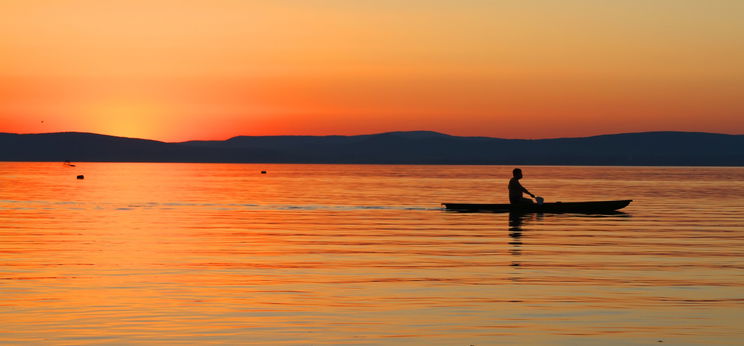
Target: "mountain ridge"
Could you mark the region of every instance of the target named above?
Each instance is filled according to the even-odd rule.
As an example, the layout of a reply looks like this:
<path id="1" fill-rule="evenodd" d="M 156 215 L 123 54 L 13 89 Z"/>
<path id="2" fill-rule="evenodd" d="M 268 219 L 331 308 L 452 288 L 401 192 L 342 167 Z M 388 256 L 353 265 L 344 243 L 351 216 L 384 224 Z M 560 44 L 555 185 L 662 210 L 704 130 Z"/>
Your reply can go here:
<path id="1" fill-rule="evenodd" d="M 383 164 L 532 164 L 555 165 L 681 165 L 704 166 L 744 166 L 744 136 L 703 132 L 664 131 L 621 133 L 590 136 L 541 139 L 507 139 L 491 137 L 471 137 L 455 136 L 432 131 L 397 131 L 366 135 L 291 136 L 237 136 L 221 141 L 195 141 L 171 142 L 79 132 L 66 132 L 31 134 L 0 133 L 0 161 L 66 161 L 157 162 L 291 163 L 360 163 Z"/>

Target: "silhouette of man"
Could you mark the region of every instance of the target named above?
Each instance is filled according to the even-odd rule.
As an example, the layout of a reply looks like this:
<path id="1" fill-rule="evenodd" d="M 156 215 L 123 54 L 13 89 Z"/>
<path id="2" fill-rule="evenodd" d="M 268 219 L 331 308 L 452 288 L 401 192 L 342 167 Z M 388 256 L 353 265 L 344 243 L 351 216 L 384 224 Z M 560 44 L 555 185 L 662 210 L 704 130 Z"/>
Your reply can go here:
<path id="1" fill-rule="evenodd" d="M 521 184 L 519 181 L 523 176 L 520 168 L 515 168 L 513 171 L 513 176 L 510 180 L 508 185 L 509 193 L 509 200 L 512 205 L 525 204 L 533 204 L 532 200 L 523 197 L 523 193 L 527 194 L 534 198 L 535 198 L 535 195 L 531 193 L 525 188 Z"/>

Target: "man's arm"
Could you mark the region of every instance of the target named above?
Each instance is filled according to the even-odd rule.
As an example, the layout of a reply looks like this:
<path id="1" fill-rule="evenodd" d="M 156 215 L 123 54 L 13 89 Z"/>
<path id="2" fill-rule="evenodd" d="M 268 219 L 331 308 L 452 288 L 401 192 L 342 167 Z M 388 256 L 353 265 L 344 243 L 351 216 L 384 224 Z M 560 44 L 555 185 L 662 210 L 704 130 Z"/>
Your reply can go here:
<path id="1" fill-rule="evenodd" d="M 530 192 L 524 187 L 523 187 L 520 182 L 520 184 L 519 185 L 522 191 L 527 194 L 534 198 L 536 196 Z"/>

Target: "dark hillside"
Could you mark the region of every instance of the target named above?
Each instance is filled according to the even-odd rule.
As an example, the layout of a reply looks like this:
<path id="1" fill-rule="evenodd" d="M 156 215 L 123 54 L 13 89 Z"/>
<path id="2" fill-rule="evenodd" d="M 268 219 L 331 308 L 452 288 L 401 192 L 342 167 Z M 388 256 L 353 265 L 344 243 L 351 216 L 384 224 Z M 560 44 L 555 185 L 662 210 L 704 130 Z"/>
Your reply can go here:
<path id="1" fill-rule="evenodd" d="M 415 131 L 353 136 L 238 136 L 225 141 L 195 141 L 174 143 L 73 132 L 23 135 L 13 134 L 0 134 L 0 161 L 65 161 L 166 162 L 228 162 L 349 163 L 436 164 L 539 164 L 562 165 L 703 165 L 744 166 L 744 136 L 706 133 L 678 132 L 654 132 L 619 134 L 588 137 L 530 140 L 517 140 L 480 137 L 461 137 L 426 131 Z"/>

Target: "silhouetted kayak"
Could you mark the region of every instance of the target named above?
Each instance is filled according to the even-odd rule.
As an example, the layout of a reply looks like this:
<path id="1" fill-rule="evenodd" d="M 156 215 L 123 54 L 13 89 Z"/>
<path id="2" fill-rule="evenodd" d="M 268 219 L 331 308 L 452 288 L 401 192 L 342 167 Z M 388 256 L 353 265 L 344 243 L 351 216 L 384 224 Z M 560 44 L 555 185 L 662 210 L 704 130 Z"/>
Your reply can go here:
<path id="1" fill-rule="evenodd" d="M 614 201 L 599 201 L 577 202 L 556 202 L 544 203 L 540 205 L 536 204 L 513 206 L 510 204 L 477 204 L 455 203 L 441 203 L 446 210 L 465 212 L 506 212 L 529 213 L 603 213 L 612 212 L 625 207 L 630 204 L 633 200 L 616 200 Z"/>

